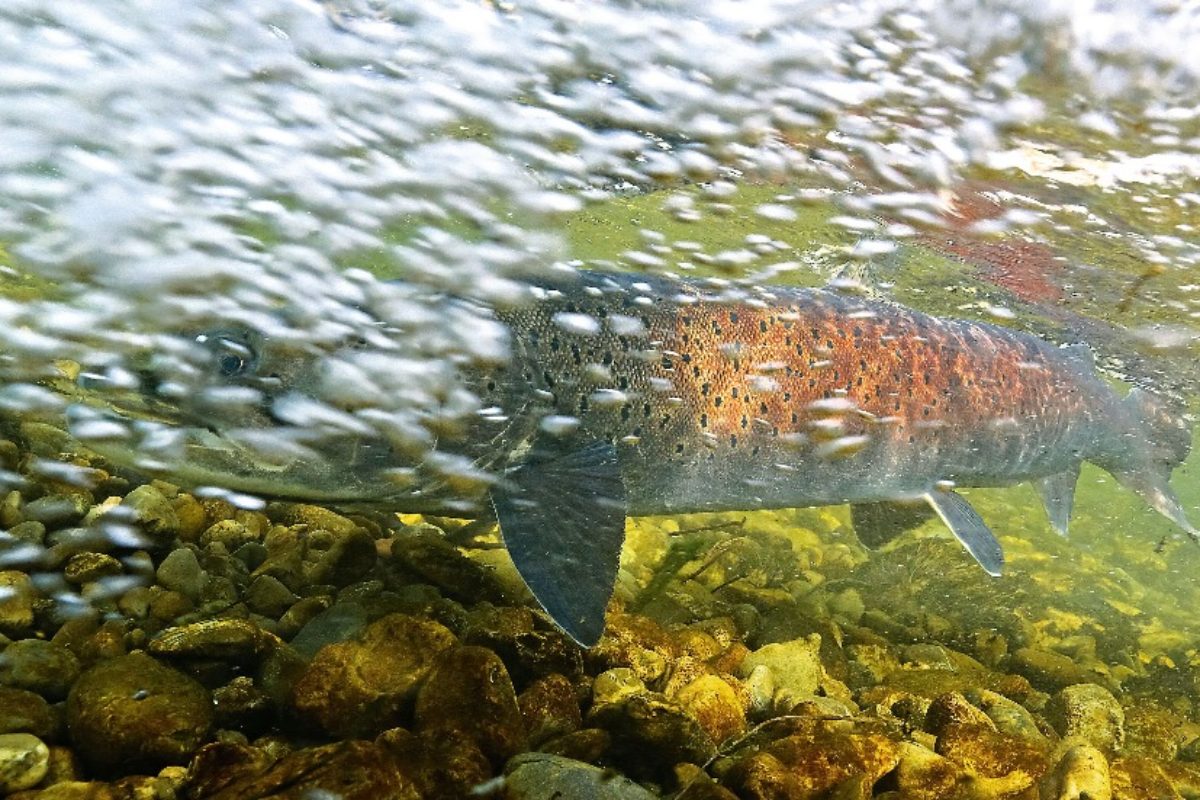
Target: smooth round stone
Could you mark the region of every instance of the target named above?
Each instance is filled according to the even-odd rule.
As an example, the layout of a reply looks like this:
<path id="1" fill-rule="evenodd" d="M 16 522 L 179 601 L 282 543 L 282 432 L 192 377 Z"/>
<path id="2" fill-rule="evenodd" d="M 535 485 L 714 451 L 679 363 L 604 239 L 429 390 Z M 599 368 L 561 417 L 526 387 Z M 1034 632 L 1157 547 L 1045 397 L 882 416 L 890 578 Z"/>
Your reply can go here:
<path id="1" fill-rule="evenodd" d="M 84 673 L 71 689 L 67 704 L 68 726 L 76 749 L 85 760 L 100 770 L 119 768 L 123 770 L 156 769 L 169 764 L 184 764 L 207 738 L 213 719 L 212 699 L 208 691 L 193 679 L 162 664 L 144 653 L 134 653 L 101 662 Z"/>
<path id="2" fill-rule="evenodd" d="M 557 798 L 571 798 L 575 800 L 651 800 L 656 796 L 627 778 L 595 766 L 560 756 L 543 753 L 524 753 L 508 761 L 504 796 L 510 800 L 553 800 Z"/>
<path id="3" fill-rule="evenodd" d="M 37 785 L 45 776 L 49 768 L 50 753 L 48 746 L 35 736 L 25 733 L 0 734 L 0 795 L 31 788 Z"/>

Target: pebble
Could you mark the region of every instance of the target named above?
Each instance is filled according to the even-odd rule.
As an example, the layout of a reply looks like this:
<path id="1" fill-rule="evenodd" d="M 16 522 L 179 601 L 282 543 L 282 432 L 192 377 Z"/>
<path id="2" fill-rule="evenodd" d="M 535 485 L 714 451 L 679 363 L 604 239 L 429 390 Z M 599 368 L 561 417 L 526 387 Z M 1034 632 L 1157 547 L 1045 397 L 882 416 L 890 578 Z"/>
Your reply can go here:
<path id="1" fill-rule="evenodd" d="M 1109 755 L 1119 752 L 1124 742 L 1125 734 L 1125 714 L 1119 703 L 1107 689 L 1095 684 L 1077 684 L 1063 689 L 1052 697 L 1045 711 L 1045 716 L 1063 738 L 1077 738 Z"/>
<path id="2" fill-rule="evenodd" d="M 456 731 L 473 741 L 494 764 L 498 765 L 527 748 L 527 735 L 515 691 L 503 661 L 491 651 L 477 646 L 463 646 L 445 651 L 437 658 L 432 670 L 418 692 L 414 716 L 415 731 L 432 732 L 448 729 Z"/>
<path id="3" fill-rule="evenodd" d="M 565 798 L 572 800 L 654 800 L 656 795 L 627 778 L 595 766 L 560 756 L 543 753 L 526 753 L 513 758 L 507 765 L 504 786 L 504 800 L 559 800 Z"/>
<path id="4" fill-rule="evenodd" d="M 83 518 L 92 504 L 91 498 L 81 493 L 71 493 L 69 494 L 49 494 L 25 504 L 22 511 L 24 519 L 42 523 L 48 529 L 56 529 L 73 525 Z"/>
<path id="5" fill-rule="evenodd" d="M 175 540 L 180 528 L 180 521 L 170 501 L 156 487 L 149 485 L 142 485 L 132 490 L 120 504 L 130 511 L 133 522 L 159 546 L 169 545 Z"/>
<path id="6" fill-rule="evenodd" d="M 1032 714 L 1025 707 L 1003 695 L 987 689 L 968 689 L 965 693 L 966 699 L 986 714 L 998 731 L 1030 740 L 1039 743 L 1045 743 L 1045 736 Z"/>
<path id="7" fill-rule="evenodd" d="M 995 724 L 984 712 L 973 705 L 959 692 L 951 692 L 939 696 L 932 701 L 926 713 L 924 730 L 935 735 L 940 735 L 949 725 L 960 724 L 970 724 L 979 725 L 995 730 Z"/>
<path id="8" fill-rule="evenodd" d="M 1049 650 L 1029 647 L 1016 649 L 1012 656 L 1010 669 L 1024 676 L 1037 688 L 1049 692 L 1054 692 L 1069 685 L 1094 682 L 1096 674 L 1066 655 Z"/>
<path id="9" fill-rule="evenodd" d="M 163 657 L 201 659 L 212 659 L 240 664 L 254 663 L 281 643 L 277 638 L 263 630 L 249 620 L 225 618 L 205 620 L 164 630 L 148 643 L 148 650 L 153 655 Z"/>
<path id="10" fill-rule="evenodd" d="M 207 577 L 194 551 L 188 547 L 180 547 L 173 550 L 162 560 L 156 571 L 157 584 L 167 589 L 178 592 L 194 602 L 198 601 Z"/>
<path id="11" fill-rule="evenodd" d="M 228 552 L 235 552 L 247 544 L 257 544 L 261 537 L 260 533 L 237 519 L 227 519 L 215 522 L 201 533 L 199 539 L 199 545 L 206 550 L 211 548 L 214 544 L 219 544 Z"/>
<path id="12" fill-rule="evenodd" d="M 0 654 L 0 684 L 37 693 L 51 702 L 65 699 L 69 689 L 80 674 L 80 662 L 76 655 L 64 646 L 40 639 L 25 639 L 11 643 Z"/>
<path id="13" fill-rule="evenodd" d="M 135 653 L 100 662 L 83 673 L 71 689 L 67 701 L 67 719 L 72 740 L 82 758 L 101 771 L 117 768 L 130 772 L 176 764 L 186 764 L 191 755 L 207 738 L 213 719 L 212 699 L 208 691 L 192 678 L 165 666 L 144 653 Z"/>
<path id="14" fill-rule="evenodd" d="M 123 570 L 121 562 L 108 554 L 92 552 L 82 552 L 71 556 L 63 570 L 63 577 L 69 583 L 80 585 L 122 574 Z"/>
<path id="15" fill-rule="evenodd" d="M 276 620 L 287 612 L 298 600 L 295 594 L 276 578 L 266 574 L 255 577 L 244 593 L 244 599 L 248 607 L 253 611 Z"/>
<path id="16" fill-rule="evenodd" d="M 739 668 L 738 675 L 748 677 L 756 667 L 763 666 L 770 670 L 776 694 L 786 693 L 795 699 L 815 695 L 828 679 L 819 657 L 821 639 L 818 634 L 812 634 L 807 637 L 784 642 L 767 644 L 746 656 Z"/>
<path id="17" fill-rule="evenodd" d="M 398 725 L 413 702 L 418 685 L 429 675 L 439 654 L 455 646 L 458 640 L 448 629 L 434 621 L 401 614 L 391 614 L 368 625 L 356 641 L 338 642 L 321 648 L 299 676 L 292 690 L 291 703 L 301 717 L 335 736 L 368 736 Z"/>
<path id="18" fill-rule="evenodd" d="M 30 520 L 9 527 L 7 531 L 10 536 L 19 541 L 37 546 L 41 546 L 44 544 L 46 535 L 46 526 L 41 522 Z"/>
<path id="19" fill-rule="evenodd" d="M 58 718 L 47 700 L 40 695 L 23 689 L 0 687 L 0 734 L 21 732 L 30 733 L 41 738 L 50 738 L 58 730 Z"/>
<path id="20" fill-rule="evenodd" d="M 0 794 L 9 793 L 34 787 L 46 776 L 49 766 L 49 749 L 39 738 L 27 733 L 0 734 Z"/>
<path id="21" fill-rule="evenodd" d="M 690 682 L 674 695 L 674 701 L 705 730 L 714 743 L 719 744 L 745 732 L 747 725 L 745 710 L 732 686 L 726 680 L 714 675 L 704 675 Z"/>
<path id="22" fill-rule="evenodd" d="M 568 678 L 556 673 L 537 679 L 518 695 L 518 703 L 531 746 L 536 747 L 544 741 L 579 730 L 582 725 L 582 717 L 576 690 Z"/>
<path id="23" fill-rule="evenodd" d="M 0 634 L 18 638 L 32 627 L 34 618 L 34 599 L 36 594 L 30 578 L 26 574 L 16 571 L 0 571 Z"/>

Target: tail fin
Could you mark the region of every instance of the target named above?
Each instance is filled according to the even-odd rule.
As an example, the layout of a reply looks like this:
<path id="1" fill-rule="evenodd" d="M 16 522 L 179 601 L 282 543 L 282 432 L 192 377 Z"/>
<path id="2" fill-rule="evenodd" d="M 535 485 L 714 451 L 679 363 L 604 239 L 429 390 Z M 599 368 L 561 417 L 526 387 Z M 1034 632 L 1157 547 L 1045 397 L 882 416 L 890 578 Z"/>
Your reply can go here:
<path id="1" fill-rule="evenodd" d="M 1186 459 L 1190 451 L 1192 438 L 1189 422 L 1183 408 L 1168 399 L 1135 387 L 1124 401 L 1148 445 L 1145 457 L 1137 468 L 1113 472 L 1114 477 L 1122 484 L 1136 493 L 1156 510 L 1179 526 L 1195 541 L 1200 542 L 1200 532 L 1188 521 L 1182 506 L 1169 484 L 1171 472 Z"/>

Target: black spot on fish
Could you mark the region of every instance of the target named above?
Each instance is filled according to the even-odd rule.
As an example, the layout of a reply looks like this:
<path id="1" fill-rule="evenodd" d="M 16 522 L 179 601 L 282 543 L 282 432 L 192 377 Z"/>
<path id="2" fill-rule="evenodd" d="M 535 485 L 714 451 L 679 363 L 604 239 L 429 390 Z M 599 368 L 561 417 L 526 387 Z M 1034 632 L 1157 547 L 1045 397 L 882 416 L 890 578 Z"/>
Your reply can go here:
<path id="1" fill-rule="evenodd" d="M 766 333 L 768 330 L 768 323 L 764 320 L 760 320 L 759 329 L 761 333 Z"/>
<path id="2" fill-rule="evenodd" d="M 702 413 L 700 417 L 700 424 L 702 428 L 708 428 L 708 416 L 706 413 Z"/>
<path id="3" fill-rule="evenodd" d="M 734 311 L 730 311 L 728 316 L 731 323 L 736 323 L 739 321 L 739 317 L 738 313 Z"/>
<path id="4" fill-rule="evenodd" d="M 723 397 L 718 395 L 714 399 L 713 403 L 715 407 L 721 407 L 723 404 Z"/>
<path id="5" fill-rule="evenodd" d="M 735 435 L 730 435 L 730 445 L 732 448 L 736 448 L 738 443 L 738 437 Z"/>
<path id="6" fill-rule="evenodd" d="M 711 384 L 707 382 L 701 384 L 700 391 L 703 396 L 708 396 L 711 389 Z"/>

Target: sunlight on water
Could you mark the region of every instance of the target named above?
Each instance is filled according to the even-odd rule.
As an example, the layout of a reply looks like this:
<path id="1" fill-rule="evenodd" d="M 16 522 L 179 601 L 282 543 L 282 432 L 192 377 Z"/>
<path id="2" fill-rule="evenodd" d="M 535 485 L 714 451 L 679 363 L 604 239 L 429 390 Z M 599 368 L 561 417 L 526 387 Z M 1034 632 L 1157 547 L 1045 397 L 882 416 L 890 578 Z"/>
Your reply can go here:
<path id="1" fill-rule="evenodd" d="M 258 797 L 308 776 L 310 792 L 333 792 L 339 774 L 367 776 L 344 796 L 538 796 L 551 768 L 518 754 L 537 749 L 571 758 L 573 781 L 608 781 L 630 798 L 712 784 L 710 796 L 959 796 L 969 781 L 982 796 L 1193 796 L 1200 785 L 1200 629 L 1197 625 L 1200 499 L 1194 425 L 1200 375 L 1200 11 L 1195 2 L 900 2 L 444 2 L 265 0 L 249 3 L 6 1 L 0 23 L 0 489 L 0 707 L 23 709 L 0 723 L 0 794 L 68 781 L 155 774 L 157 796 Z M 845 775 L 815 777 L 796 766 L 831 758 L 810 739 L 819 718 L 849 751 L 885 754 Z M 107 697 L 146 699 L 146 721 L 129 712 L 108 732 Z M 974 748 L 1021 752 L 1017 773 L 986 763 Z M 1124 722 L 1088 727 L 1071 715 L 1102 716 L 1111 700 Z M 500 700 L 469 680 L 504 673 Z M 1103 773 L 1106 788 L 1063 794 Z"/>

